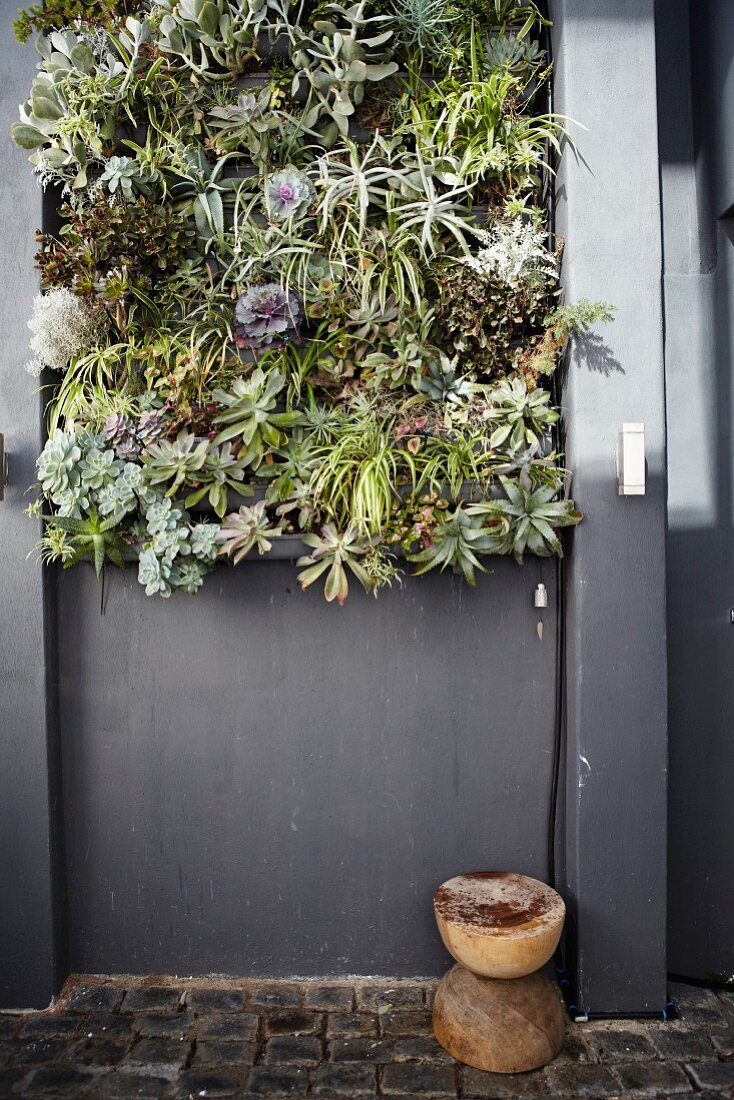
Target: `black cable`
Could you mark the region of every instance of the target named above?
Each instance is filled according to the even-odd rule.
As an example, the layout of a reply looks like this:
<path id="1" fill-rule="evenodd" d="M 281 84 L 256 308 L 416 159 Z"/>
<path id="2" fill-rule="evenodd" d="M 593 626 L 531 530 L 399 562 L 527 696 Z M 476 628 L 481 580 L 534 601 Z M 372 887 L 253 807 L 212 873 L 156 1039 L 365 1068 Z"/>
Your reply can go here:
<path id="1" fill-rule="evenodd" d="M 562 754 L 564 716 L 565 634 L 563 558 L 558 558 L 556 571 L 555 689 L 554 724 L 547 826 L 547 876 L 549 884 L 555 888 L 556 882 L 556 847 L 557 813 Z M 546 212 L 549 242 L 552 249 L 556 249 L 555 188 L 554 184 L 557 158 L 554 147 L 548 142 L 547 163 L 543 173 L 542 198 Z M 542 44 L 548 65 L 552 66 L 553 59 L 551 29 L 544 24 L 541 28 Z M 562 423 L 560 419 L 553 430 L 553 447 L 559 453 L 563 453 L 564 437 Z M 546 85 L 545 111 L 552 116 L 554 108 L 553 81 L 552 74 Z M 552 400 L 555 405 L 560 404 L 560 385 L 558 375 L 554 374 L 551 385 Z M 539 7 L 543 18 L 547 20 L 549 16 L 547 0 L 540 0 Z"/>

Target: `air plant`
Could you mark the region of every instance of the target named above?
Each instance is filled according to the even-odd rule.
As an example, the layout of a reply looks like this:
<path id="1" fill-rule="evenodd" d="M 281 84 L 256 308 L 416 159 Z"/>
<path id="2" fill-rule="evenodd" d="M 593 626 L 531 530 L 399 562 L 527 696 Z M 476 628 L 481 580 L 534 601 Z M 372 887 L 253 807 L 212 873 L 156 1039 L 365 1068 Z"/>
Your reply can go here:
<path id="1" fill-rule="evenodd" d="M 450 33 L 452 25 L 458 20 L 457 12 L 444 0 L 402 0 L 402 3 L 394 3 L 392 9 L 392 17 L 398 29 L 397 37 L 409 53 L 417 53 L 420 59 L 424 54 L 433 58 L 439 56 L 450 48 Z"/>

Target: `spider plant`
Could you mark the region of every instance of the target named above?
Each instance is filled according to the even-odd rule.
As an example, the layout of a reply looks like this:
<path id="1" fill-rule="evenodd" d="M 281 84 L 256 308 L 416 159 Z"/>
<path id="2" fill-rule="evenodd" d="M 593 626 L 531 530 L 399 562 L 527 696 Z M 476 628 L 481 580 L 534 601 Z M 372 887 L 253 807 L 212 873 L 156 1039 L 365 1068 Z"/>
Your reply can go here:
<path id="1" fill-rule="evenodd" d="M 394 421 L 390 418 L 381 418 L 373 413 L 361 411 L 344 416 L 333 441 L 313 449 L 314 471 L 309 483 L 318 507 L 339 525 L 346 527 L 351 523 L 366 535 L 379 535 L 388 522 L 399 485 L 415 479 L 415 463 L 412 455 L 396 446 L 394 439 Z"/>
<path id="2" fill-rule="evenodd" d="M 73 359 L 48 407 L 47 419 L 49 434 L 53 434 L 58 427 L 67 427 L 77 421 L 87 423 L 96 428 L 101 428 L 105 418 L 113 411 L 136 416 L 138 409 L 138 400 L 129 385 L 131 375 L 137 371 L 134 344 L 114 344 L 104 348 L 96 348 L 87 354 Z"/>

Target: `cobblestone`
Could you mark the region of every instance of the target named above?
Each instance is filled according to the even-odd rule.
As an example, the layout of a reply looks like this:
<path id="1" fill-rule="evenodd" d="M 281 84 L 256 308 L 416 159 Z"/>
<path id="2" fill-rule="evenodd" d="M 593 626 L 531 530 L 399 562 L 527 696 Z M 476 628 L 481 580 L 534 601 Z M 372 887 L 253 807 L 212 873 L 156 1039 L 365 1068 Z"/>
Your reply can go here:
<path id="1" fill-rule="evenodd" d="M 508 1075 L 488 1073 L 473 1069 L 463 1068 L 461 1072 L 463 1084 L 462 1095 L 473 1100 L 503 1100 L 510 1097 L 522 1100 L 548 1095 L 547 1082 L 542 1070 L 523 1074 Z"/>
<path id="2" fill-rule="evenodd" d="M 520 1075 L 489 1074 L 459 1065 L 433 1040 L 428 1009 L 436 983 L 369 979 L 337 981 L 186 979 L 76 978 L 70 980 L 57 1003 L 48 1012 L 0 1013 L 0 1100 L 53 1100 L 54 1096 L 86 1100 L 252 1100 L 287 1097 L 293 1100 L 431 1100 L 534 1100 L 538 1098 L 659 1098 L 689 1095 L 699 1100 L 734 1096 L 734 1002 L 709 990 L 676 985 L 671 992 L 680 1005 L 681 1019 L 672 1022 L 628 1020 L 570 1023 L 564 1049 L 550 1067 Z"/>
<path id="3" fill-rule="evenodd" d="M 90 984 L 80 983 L 72 987 L 64 1002 L 64 1010 L 71 1012 L 94 1012 L 113 1011 L 117 1008 L 125 993 L 124 985 L 96 983 Z"/>
<path id="4" fill-rule="evenodd" d="M 376 1069 L 374 1065 L 354 1063 L 347 1063 L 335 1065 L 321 1065 L 314 1076 L 313 1091 L 315 1095 L 325 1097 L 361 1096 L 374 1094 L 376 1087 Z"/>
<path id="5" fill-rule="evenodd" d="M 77 1032 L 82 1024 L 79 1017 L 74 1015 L 66 1016 L 39 1013 L 28 1017 L 25 1021 L 22 1030 L 22 1039 L 41 1038 L 72 1035 Z M 0 1020 L 0 1038 L 8 1038 L 11 1036 L 2 1030 L 2 1020 Z M 18 1024 L 17 1019 L 14 1023 L 16 1031 Z"/>
<path id="6" fill-rule="evenodd" d="M 278 1014 L 266 1018 L 264 1026 L 266 1037 L 281 1035 L 310 1035 L 320 1032 L 323 1026 L 323 1014 L 319 1013 L 297 1012 Z"/>
<path id="7" fill-rule="evenodd" d="M 246 1013 L 238 1015 L 234 1014 L 213 1015 L 199 1018 L 196 1022 L 196 1034 L 198 1039 L 203 1040 L 215 1039 L 232 1040 L 255 1040 L 258 1031 L 259 1017 L 255 1014 Z"/>
<path id="8" fill-rule="evenodd" d="M 375 1011 L 385 1011 L 395 1007 L 424 1007 L 424 995 L 422 986 L 412 982 L 402 982 L 396 983 L 382 982 L 373 984 L 367 983 L 359 985 L 356 990 L 357 1006 L 360 1010 Z"/>
<path id="9" fill-rule="evenodd" d="M 251 1065 L 255 1062 L 256 1050 L 256 1043 L 233 1040 L 210 1040 L 208 1041 L 198 1041 L 192 1063 L 196 1069 L 206 1066 L 230 1066 Z"/>
<path id="10" fill-rule="evenodd" d="M 306 1007 L 330 1011 L 350 1011 L 354 1005 L 354 986 L 346 984 L 334 984 L 316 983 L 306 989 L 305 998 Z"/>
<path id="11" fill-rule="evenodd" d="M 683 1070 L 675 1064 L 637 1061 L 623 1065 L 615 1065 L 614 1073 L 622 1085 L 625 1095 L 640 1097 L 667 1097 L 691 1091 L 691 1086 L 688 1078 Z"/>
<path id="12" fill-rule="evenodd" d="M 174 987 L 162 986 L 140 986 L 127 992 L 121 1006 L 120 1011 L 124 1013 L 145 1011 L 162 1013 L 173 1012 L 179 1008 L 182 997 L 181 990 Z"/>
<path id="13" fill-rule="evenodd" d="M 187 993 L 186 1008 L 198 1014 L 203 1014 L 215 1012 L 232 1012 L 243 1011 L 246 1006 L 246 994 L 245 990 L 223 987 L 210 987 L 193 990 Z"/>
<path id="14" fill-rule="evenodd" d="M 363 1036 L 376 1037 L 378 1032 L 378 1022 L 377 1017 L 364 1013 L 330 1013 L 327 1018 L 326 1033 L 327 1038 L 342 1038 Z"/>
<path id="15" fill-rule="evenodd" d="M 385 1066 L 382 1075 L 382 1090 L 385 1095 L 406 1094 L 414 1093 L 418 1096 L 432 1096 L 439 1097 L 456 1095 L 456 1069 L 452 1066 L 440 1066 L 393 1064 Z"/>
<path id="16" fill-rule="evenodd" d="M 633 1031 L 615 1029 L 607 1031 L 597 1031 L 591 1035 L 590 1044 L 597 1056 L 597 1060 L 602 1063 L 651 1059 L 655 1057 L 656 1052 L 649 1038 L 643 1034 Z"/>
<path id="17" fill-rule="evenodd" d="M 365 1037 L 356 1037 L 332 1041 L 330 1045 L 330 1052 L 331 1060 L 335 1062 L 366 1061 L 385 1063 L 391 1060 L 392 1046 L 389 1042 Z"/>

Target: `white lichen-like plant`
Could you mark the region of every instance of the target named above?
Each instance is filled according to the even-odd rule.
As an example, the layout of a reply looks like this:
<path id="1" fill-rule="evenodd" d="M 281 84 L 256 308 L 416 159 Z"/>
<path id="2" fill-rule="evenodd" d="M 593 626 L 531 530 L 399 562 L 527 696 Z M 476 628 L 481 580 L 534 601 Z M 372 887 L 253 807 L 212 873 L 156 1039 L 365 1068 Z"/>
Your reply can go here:
<path id="1" fill-rule="evenodd" d="M 481 276 L 512 285 L 522 282 L 528 285 L 540 285 L 558 277 L 558 262 L 556 256 L 546 248 L 546 232 L 518 216 L 511 222 L 497 224 L 487 231 L 478 231 L 477 236 L 483 247 L 473 256 L 462 257 L 461 261 Z"/>
<path id="2" fill-rule="evenodd" d="M 95 339 L 97 331 L 97 323 L 93 314 L 83 301 L 67 288 L 59 287 L 37 296 L 34 301 L 33 314 L 27 325 L 33 334 L 30 345 L 35 357 L 25 367 L 32 375 L 38 376 L 45 367 L 65 372 L 72 357 L 88 351 Z"/>

